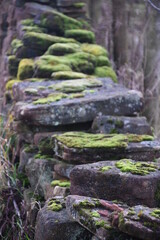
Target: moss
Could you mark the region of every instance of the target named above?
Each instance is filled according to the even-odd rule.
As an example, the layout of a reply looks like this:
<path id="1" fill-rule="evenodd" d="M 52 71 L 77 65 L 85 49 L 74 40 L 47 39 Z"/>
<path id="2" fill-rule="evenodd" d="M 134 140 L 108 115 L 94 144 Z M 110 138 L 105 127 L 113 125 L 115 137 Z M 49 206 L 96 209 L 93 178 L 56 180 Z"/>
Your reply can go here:
<path id="1" fill-rule="evenodd" d="M 134 162 L 128 159 L 123 159 L 119 161 L 114 165 L 122 171 L 120 172 L 125 172 L 143 176 L 152 173 L 150 172 L 155 172 L 157 170 L 157 166 L 154 164 L 142 162 Z"/>
<path id="2" fill-rule="evenodd" d="M 12 76 L 17 76 L 17 72 L 19 63 L 20 60 L 15 57 L 17 56 L 14 55 L 10 55 L 12 56 L 8 56 L 8 66 L 9 74 Z"/>
<path id="3" fill-rule="evenodd" d="M 56 36 L 48 35 L 50 34 L 40 33 L 32 32 L 28 32 L 24 34 L 23 39 L 24 45 L 34 48 L 39 49 L 43 51 L 46 51 L 49 47 L 50 46 L 56 43 L 72 43 L 77 42 L 74 39 L 66 38 Z"/>
<path id="4" fill-rule="evenodd" d="M 40 159 L 51 160 L 53 159 L 49 156 L 47 155 L 43 155 L 40 153 L 36 153 L 38 154 L 34 155 L 34 159 Z"/>
<path id="5" fill-rule="evenodd" d="M 25 26 L 34 26 L 35 25 L 34 20 L 35 19 L 25 19 L 20 22 L 20 23 Z"/>
<path id="6" fill-rule="evenodd" d="M 27 153 L 35 153 L 37 149 L 36 147 L 32 145 L 27 145 L 29 146 L 25 146 L 24 151 Z"/>
<path id="7" fill-rule="evenodd" d="M 76 3 L 75 3 L 72 5 L 76 8 L 83 8 L 86 4 L 83 2 L 78 2 Z"/>
<path id="8" fill-rule="evenodd" d="M 123 128 L 124 124 L 122 120 L 116 120 L 115 122 L 115 126 L 119 128 Z"/>
<path id="9" fill-rule="evenodd" d="M 60 80 L 75 79 L 80 79 L 85 78 L 88 76 L 82 73 L 70 71 L 58 71 L 60 72 L 56 72 L 52 74 L 52 77 L 56 80 Z"/>
<path id="10" fill-rule="evenodd" d="M 14 54 L 12 55 L 16 54 L 17 50 L 23 46 L 23 42 L 22 41 L 18 39 L 14 39 L 11 43 L 12 54 Z"/>
<path id="11" fill-rule="evenodd" d="M 87 200 L 83 200 L 85 201 L 81 201 L 78 205 L 79 207 L 88 208 L 94 208 L 95 206 L 95 204 L 94 203 Z"/>
<path id="12" fill-rule="evenodd" d="M 106 66 L 111 67 L 111 64 L 108 58 L 109 57 L 102 56 L 98 56 L 96 59 L 96 66 L 99 67 Z"/>
<path id="13" fill-rule="evenodd" d="M 33 88 L 27 88 L 23 91 L 26 93 L 30 95 L 37 95 L 38 94 L 38 90 Z"/>
<path id="14" fill-rule="evenodd" d="M 107 57 L 108 55 L 107 50 L 101 46 L 96 44 L 82 44 L 81 49 L 82 47 L 82 51 L 95 55 L 96 57 L 99 56 L 103 56 Z"/>
<path id="15" fill-rule="evenodd" d="M 85 90 L 87 88 L 101 87 L 102 86 L 102 82 L 99 80 L 92 78 L 94 79 L 82 79 L 78 81 L 70 80 L 59 83 L 56 84 L 51 87 L 57 91 L 68 93 L 77 92 L 81 92 Z M 92 90 L 87 90 L 90 91 L 95 91 L 91 89 Z"/>
<path id="16" fill-rule="evenodd" d="M 71 99 L 76 98 L 80 98 L 85 97 L 85 94 L 83 93 L 74 93 L 76 94 L 72 94 L 68 97 Z"/>
<path id="17" fill-rule="evenodd" d="M 87 30 L 81 29 L 71 29 L 73 30 L 69 30 L 65 31 L 65 37 L 69 38 L 73 38 L 82 43 L 86 42 L 87 43 L 94 43 L 95 41 L 95 34 L 92 32 Z"/>
<path id="18" fill-rule="evenodd" d="M 105 166 L 99 169 L 101 172 L 105 172 L 113 168 L 110 166 Z"/>
<path id="19" fill-rule="evenodd" d="M 30 32 L 41 33 L 45 33 L 46 31 L 46 30 L 35 25 L 36 26 L 24 26 L 22 27 L 22 31 L 26 32 Z"/>
<path id="20" fill-rule="evenodd" d="M 48 204 L 48 210 L 54 211 L 57 212 L 62 210 L 63 208 L 62 203 L 61 205 L 60 201 L 56 200 L 50 200 Z"/>
<path id="21" fill-rule="evenodd" d="M 125 148 L 127 147 L 129 142 L 140 142 L 148 138 L 147 137 L 146 135 L 141 135 L 141 137 L 138 136 L 140 135 L 128 134 L 91 134 L 83 132 L 69 132 L 59 135 L 55 135 L 55 138 L 61 142 L 65 145 L 70 148 L 116 148 Z M 137 135 L 137 139 L 136 137 Z"/>
<path id="22" fill-rule="evenodd" d="M 45 98 L 41 98 L 35 101 L 33 101 L 33 104 L 37 105 L 38 104 L 49 104 L 53 102 L 60 101 L 62 99 L 67 97 L 69 95 L 67 95 L 63 93 L 55 93 L 51 94 L 47 97 Z"/>
<path id="23" fill-rule="evenodd" d="M 107 77 L 111 78 L 114 82 L 117 82 L 117 76 L 115 72 L 111 67 L 104 66 L 102 67 L 96 67 L 95 71 L 95 75 L 99 77 Z"/>
<path id="24" fill-rule="evenodd" d="M 151 216 L 156 218 L 160 219 L 160 209 L 157 209 L 153 210 L 150 214 Z"/>
<path id="25" fill-rule="evenodd" d="M 68 187 L 69 188 L 71 184 L 70 181 L 64 180 L 55 180 L 51 182 L 51 186 L 57 186 L 64 187 Z"/>
<path id="26" fill-rule="evenodd" d="M 104 220 L 100 220 L 102 221 L 96 221 L 95 224 L 96 227 L 104 227 L 106 223 Z"/>
<path id="27" fill-rule="evenodd" d="M 13 86 L 15 83 L 19 83 L 23 81 L 21 81 L 16 79 L 13 79 L 7 82 L 5 88 L 6 86 L 6 90 L 11 90 Z"/>
<path id="28" fill-rule="evenodd" d="M 80 46 L 78 44 L 74 43 L 58 43 L 51 45 L 48 50 L 47 53 L 47 54 L 61 56 L 62 54 L 62 56 L 66 54 L 70 54 L 74 53 L 78 51 L 80 51 Z"/>
<path id="29" fill-rule="evenodd" d="M 91 214 L 91 216 L 96 218 L 100 218 L 100 215 L 97 211 L 93 211 Z"/>
<path id="30" fill-rule="evenodd" d="M 48 89 L 44 86 L 38 86 L 38 89 L 41 90 L 45 90 Z"/>
<path id="31" fill-rule="evenodd" d="M 22 59 L 19 64 L 17 76 L 17 79 L 22 80 L 29 78 L 31 78 L 33 76 L 34 72 L 34 61 L 31 59 Z"/>

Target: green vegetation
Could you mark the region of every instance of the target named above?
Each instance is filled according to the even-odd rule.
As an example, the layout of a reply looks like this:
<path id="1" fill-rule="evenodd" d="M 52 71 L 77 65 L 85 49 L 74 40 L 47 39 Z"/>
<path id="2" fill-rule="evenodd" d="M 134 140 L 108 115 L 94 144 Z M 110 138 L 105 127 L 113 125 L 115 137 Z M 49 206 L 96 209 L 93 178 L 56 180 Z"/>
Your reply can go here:
<path id="1" fill-rule="evenodd" d="M 48 204 L 48 210 L 54 211 L 57 212 L 62 210 L 63 208 L 62 203 L 61 205 L 60 201 L 56 200 L 50 200 Z"/>
<path id="2" fill-rule="evenodd" d="M 100 215 L 97 211 L 93 211 L 91 214 L 91 216 L 96 218 L 100 218 Z"/>
<path id="3" fill-rule="evenodd" d="M 13 85 L 16 83 L 23 82 L 17 79 L 13 79 L 11 80 L 10 80 L 7 82 L 5 88 L 6 86 L 6 90 L 11 90 Z"/>
<path id="4" fill-rule="evenodd" d="M 69 188 L 71 184 L 70 181 L 64 180 L 55 180 L 51 182 L 51 186 L 57 186 L 64 187 L 68 187 Z"/>
<path id="5" fill-rule="evenodd" d="M 157 166 L 155 164 L 142 162 L 134 162 L 128 159 L 123 159 L 121 160 L 117 162 L 116 162 L 115 166 L 121 170 L 123 172 L 131 173 L 137 175 L 142 175 L 142 176 L 152 173 L 150 172 L 155 172 L 157 170 Z"/>
<path id="6" fill-rule="evenodd" d="M 111 64 L 108 58 L 108 57 L 103 56 L 100 56 L 96 57 L 96 66 L 99 67 L 106 66 L 111 67 Z"/>
<path id="7" fill-rule="evenodd" d="M 110 170 L 111 169 L 113 168 L 110 166 L 105 166 L 99 169 L 101 172 L 105 172 Z"/>
<path id="8" fill-rule="evenodd" d="M 107 50 L 101 46 L 96 44 L 87 44 L 85 43 L 84 45 L 83 43 L 81 47 L 82 51 L 95 55 L 97 57 L 102 56 L 107 57 L 108 55 Z"/>
<path id="9" fill-rule="evenodd" d="M 154 210 L 149 214 L 152 216 L 156 218 L 160 219 L 160 209 L 156 209 Z"/>
<path id="10" fill-rule="evenodd" d="M 73 6 L 77 8 L 83 8 L 86 4 L 83 2 L 76 2 L 78 3 L 74 3 Z"/>
<path id="11" fill-rule="evenodd" d="M 81 132 L 69 132 L 59 135 L 55 135 L 55 138 L 61 142 L 65 145 L 70 148 L 117 148 L 125 148 L 127 147 L 129 142 L 139 142 L 147 140 L 153 140 L 153 137 L 146 135 L 123 134 L 92 134 Z"/>
<path id="12" fill-rule="evenodd" d="M 70 54 L 74 53 L 78 51 L 80 51 L 80 46 L 78 44 L 74 43 L 58 43 L 51 45 L 48 50 L 46 54 L 53 55 L 61 56 L 62 54 L 62 56 L 66 54 Z"/>
<path id="13" fill-rule="evenodd" d="M 115 72 L 111 67 L 104 66 L 102 67 L 96 67 L 95 72 L 95 76 L 102 77 L 108 77 L 112 79 L 113 81 L 117 83 L 117 76 Z"/>
<path id="14" fill-rule="evenodd" d="M 11 56 L 8 56 L 8 64 L 9 74 L 12 76 L 17 76 L 17 72 L 19 63 L 20 60 L 15 57 L 17 56 L 13 55 L 9 55 Z"/>
<path id="15" fill-rule="evenodd" d="M 75 79 L 80 79 L 85 78 L 88 76 L 84 74 L 79 72 L 67 71 L 60 71 L 58 72 L 52 73 L 52 77 L 56 80 L 60 80 Z"/>
<path id="16" fill-rule="evenodd" d="M 25 80 L 23 79 L 31 78 L 33 76 L 34 72 L 34 61 L 31 59 L 22 59 L 19 64 L 17 76 L 18 81 L 19 80 Z"/>
<path id="17" fill-rule="evenodd" d="M 65 37 L 69 38 L 73 38 L 82 43 L 94 43 L 95 41 L 95 34 L 92 32 L 87 30 L 81 29 L 71 29 L 73 30 L 69 30 L 65 31 Z"/>
<path id="18" fill-rule="evenodd" d="M 22 41 L 18 39 L 14 39 L 11 43 L 12 54 L 14 54 L 12 55 L 16 54 L 17 50 L 23 46 L 23 42 Z"/>
<path id="19" fill-rule="evenodd" d="M 44 98 L 40 98 L 40 99 L 34 101 L 33 104 L 37 105 L 38 104 L 49 104 L 53 102 L 60 101 L 62 99 L 67 97 L 69 95 L 67 95 L 63 93 L 52 93 L 54 94 L 50 94 L 48 97 Z"/>

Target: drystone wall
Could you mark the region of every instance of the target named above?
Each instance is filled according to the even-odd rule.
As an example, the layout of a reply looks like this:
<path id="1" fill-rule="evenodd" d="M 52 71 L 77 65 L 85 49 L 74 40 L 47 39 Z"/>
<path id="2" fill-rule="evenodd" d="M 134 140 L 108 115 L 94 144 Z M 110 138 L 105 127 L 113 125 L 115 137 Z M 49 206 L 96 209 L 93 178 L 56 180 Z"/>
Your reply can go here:
<path id="1" fill-rule="evenodd" d="M 1 80 L 2 86 L 1 91 L 3 110 L 7 117 L 8 139 L 11 143 L 9 151 L 10 159 L 13 163 L 18 163 L 18 172 L 28 178 L 28 183 L 23 190 L 24 202 L 27 208 L 27 221 L 35 230 L 34 240 L 105 240 L 128 239 L 158 240 L 160 231 L 160 161 L 160 142 L 154 139 L 151 129 L 145 117 L 140 117 L 143 107 L 143 94 L 135 90 L 130 90 L 119 84 L 117 76 L 112 66 L 107 50 L 96 42 L 95 35 L 84 16 L 86 12 L 85 2 L 60 0 L 53 2 L 48 0 L 36 1 L 17 1 L 9 2 L 13 15 L 3 15 L 1 19 L 3 28 L 0 35 L 3 48 L 1 53 L 4 70 Z"/>

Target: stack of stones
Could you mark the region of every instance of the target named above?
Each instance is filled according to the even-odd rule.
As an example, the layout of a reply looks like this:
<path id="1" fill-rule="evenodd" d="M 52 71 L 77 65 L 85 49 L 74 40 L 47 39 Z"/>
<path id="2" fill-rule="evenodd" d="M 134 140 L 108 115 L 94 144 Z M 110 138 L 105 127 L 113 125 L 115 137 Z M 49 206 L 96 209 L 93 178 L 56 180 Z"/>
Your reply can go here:
<path id="1" fill-rule="evenodd" d="M 143 98 L 140 92 L 129 90 L 118 84 L 117 76 L 112 67 L 106 50 L 95 43 L 95 36 L 85 21 L 77 20 L 54 10 L 51 1 L 47 0 L 39 3 L 27 2 L 25 7 L 32 17 L 21 21 L 17 26 L 17 38 L 12 41 L 11 46 L 7 54 L 9 78 L 6 84 L 6 90 L 4 104 L 13 106 L 9 116 L 9 123 L 12 130 L 12 137 L 16 137 L 16 148 L 13 156 L 19 159 L 19 171 L 28 177 L 30 187 L 24 191 L 25 200 L 40 197 L 47 202 L 38 213 L 37 220 L 33 210 L 33 203 L 30 209 L 31 222 L 36 225 L 35 240 L 63 240 L 130 239 L 158 240 L 160 232 L 160 184 L 160 164 L 158 160 L 160 156 L 160 142 L 153 138 L 151 129 L 144 117 L 138 117 L 142 110 L 143 104 Z M 61 11 L 67 14 L 75 13 L 75 8 L 79 9 L 75 14 L 83 12 L 83 3 L 76 1 L 58 0 L 57 5 Z"/>

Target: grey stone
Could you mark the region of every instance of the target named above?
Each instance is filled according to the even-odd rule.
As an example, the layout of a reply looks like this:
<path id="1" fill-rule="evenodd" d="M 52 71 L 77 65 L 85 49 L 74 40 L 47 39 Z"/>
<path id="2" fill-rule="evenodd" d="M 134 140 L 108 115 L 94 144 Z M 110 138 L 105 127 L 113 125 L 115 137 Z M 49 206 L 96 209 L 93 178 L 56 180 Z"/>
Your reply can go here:
<path id="1" fill-rule="evenodd" d="M 92 132 L 97 133 L 126 133 L 143 134 L 147 134 L 152 135 L 152 131 L 151 128 L 148 123 L 146 118 L 144 117 L 123 117 L 105 116 L 97 116 L 93 122 L 92 127 Z"/>
<path id="2" fill-rule="evenodd" d="M 160 170 L 159 172 L 160 163 L 150 163 L 136 162 L 129 160 L 121 160 L 124 164 L 123 170 L 125 167 L 127 171 L 121 170 L 117 167 L 117 161 L 109 161 L 90 164 L 81 165 L 74 167 L 70 175 L 71 183 L 71 189 L 70 187 L 71 194 L 76 195 L 95 197 L 108 200 L 119 200 L 125 202 L 129 205 L 144 205 L 152 207 L 160 206 L 159 192 L 160 182 Z M 133 169 L 129 172 L 128 161 L 132 162 L 134 164 L 139 164 L 140 166 L 138 170 L 134 172 L 134 165 L 132 165 Z M 147 172 L 145 171 L 149 168 L 154 167 L 153 171 Z M 144 169 L 144 173 L 142 173 L 142 168 Z"/>
<path id="3" fill-rule="evenodd" d="M 65 187 L 55 186 L 53 191 L 53 195 L 54 197 L 58 196 L 65 197 L 69 195 L 70 193 L 70 189 Z"/>
<path id="4" fill-rule="evenodd" d="M 68 164 L 61 162 L 63 163 L 56 164 L 54 167 L 55 172 L 62 176 L 63 177 L 70 178 L 70 174 L 74 166 L 75 165 L 69 164 Z"/>

